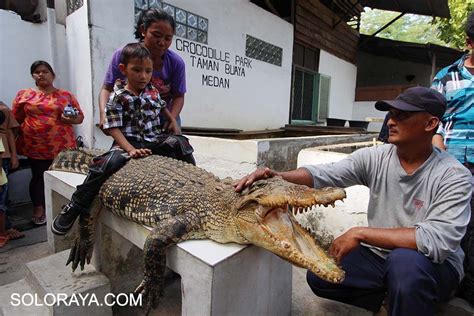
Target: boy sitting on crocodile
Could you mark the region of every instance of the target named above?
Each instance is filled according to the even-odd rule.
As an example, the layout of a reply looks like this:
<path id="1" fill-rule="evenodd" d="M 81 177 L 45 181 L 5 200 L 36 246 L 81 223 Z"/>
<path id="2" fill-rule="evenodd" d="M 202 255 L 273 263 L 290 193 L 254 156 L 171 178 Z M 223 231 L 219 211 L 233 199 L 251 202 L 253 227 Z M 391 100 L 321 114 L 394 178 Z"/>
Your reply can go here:
<path id="1" fill-rule="evenodd" d="M 126 78 L 126 82 L 117 79 L 112 93 L 106 106 L 106 121 L 103 127 L 114 140 L 111 150 L 102 155 L 95 157 L 89 167 L 89 173 L 83 184 L 78 187 L 71 200 L 54 220 L 51 228 L 54 234 L 63 235 L 69 231 L 76 219 L 81 213 L 87 215 L 93 200 L 103 183 L 126 163 L 128 159 L 144 157 L 151 155 L 160 155 L 178 159 L 194 164 L 193 149 L 185 137 L 180 134 L 180 129 L 174 118 L 166 107 L 166 103 L 161 99 L 158 91 L 150 82 L 153 71 L 153 64 L 150 52 L 141 43 L 130 43 L 123 48 L 119 68 Z M 161 134 L 159 115 L 160 111 L 170 123 L 170 130 L 174 135 Z"/>

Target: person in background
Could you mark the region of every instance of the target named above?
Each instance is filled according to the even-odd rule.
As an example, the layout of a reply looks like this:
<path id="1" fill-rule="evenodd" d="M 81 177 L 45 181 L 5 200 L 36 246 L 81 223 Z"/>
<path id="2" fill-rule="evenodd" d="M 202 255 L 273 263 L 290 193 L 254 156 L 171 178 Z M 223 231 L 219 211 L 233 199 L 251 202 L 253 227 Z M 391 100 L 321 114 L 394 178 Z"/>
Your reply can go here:
<path id="1" fill-rule="evenodd" d="M 184 97 L 186 90 L 185 63 L 179 55 L 169 49 L 172 41 L 175 30 L 175 21 L 169 14 L 159 9 L 151 9 L 146 11 L 141 12 L 136 25 L 134 34 L 136 39 L 145 47 L 149 50 L 152 56 L 153 67 L 153 71 L 151 83 L 157 88 L 163 100 L 167 102 L 167 107 L 180 126 L 181 126 L 180 114 L 184 105 Z M 119 68 L 121 53 L 123 48 L 119 48 L 114 53 L 108 68 L 99 97 L 100 117 L 100 128 L 106 121 L 105 108 L 111 93 L 112 93 L 114 84 L 117 79 L 125 79 L 125 77 Z M 162 130 L 168 132 L 169 130 L 169 123 L 165 116 L 160 116 Z"/>
<path id="2" fill-rule="evenodd" d="M 19 126 L 18 122 L 16 121 L 7 105 L 4 102 L 0 101 L 0 111 L 5 117 L 3 123 L 0 123 L 0 139 L 2 140 L 4 147 L 4 152 L 0 154 L 3 170 L 8 178 L 8 176 L 10 169 L 15 169 L 19 167 L 19 162 L 16 149 L 15 140 L 15 131 Z M 9 187 L 7 182 L 3 188 L 2 192 L 0 195 L 0 204 L 6 212 L 6 232 L 10 240 L 18 239 L 25 236 L 23 233 L 13 227 L 8 217 L 8 210 L 7 203 Z"/>
<path id="3" fill-rule="evenodd" d="M 76 146 L 73 125 L 82 123 L 84 117 L 78 102 L 71 92 L 56 88 L 53 84 L 55 74 L 50 64 L 45 61 L 39 60 L 31 64 L 30 71 L 37 88 L 22 89 L 18 92 L 13 102 L 12 111 L 15 118 L 20 125 L 19 134 L 16 146 L 18 153 L 27 157 L 31 168 L 32 176 L 29 186 L 29 192 L 34 208 L 32 222 L 37 225 L 42 225 L 46 223 L 45 212 L 44 186 L 43 173 L 48 169 L 56 155 L 62 150 Z"/>
<path id="4" fill-rule="evenodd" d="M 472 175 L 471 180 L 474 186 L 474 54 L 472 54 L 474 47 L 474 10 L 468 17 L 465 28 L 466 36 L 466 43 L 470 53 L 466 54 L 451 65 L 446 67 L 438 72 L 432 83 L 432 88 L 443 94 L 447 100 L 447 110 L 442 119 L 440 127 L 433 138 L 433 144 L 439 148 L 447 151 L 451 154 L 470 170 Z M 462 246 L 466 256 L 464 262 L 465 276 L 456 294 L 468 301 L 474 306 L 474 217 L 471 213 L 471 219 L 462 242 Z M 474 197 L 472 195 L 470 204 L 472 212 L 474 208 Z"/>
<path id="5" fill-rule="evenodd" d="M 4 247 L 10 239 L 7 233 L 6 222 L 7 219 L 6 214 L 6 210 L 5 205 L 0 205 L 0 248 Z M 7 178 L 4 170 L 0 167 L 0 204 L 4 193 L 5 187 L 7 182 Z M 5 115 L 0 111 L 0 125 L 5 121 Z M 5 150 L 3 144 L 3 142 L 0 138 L 0 153 L 4 153 Z"/>

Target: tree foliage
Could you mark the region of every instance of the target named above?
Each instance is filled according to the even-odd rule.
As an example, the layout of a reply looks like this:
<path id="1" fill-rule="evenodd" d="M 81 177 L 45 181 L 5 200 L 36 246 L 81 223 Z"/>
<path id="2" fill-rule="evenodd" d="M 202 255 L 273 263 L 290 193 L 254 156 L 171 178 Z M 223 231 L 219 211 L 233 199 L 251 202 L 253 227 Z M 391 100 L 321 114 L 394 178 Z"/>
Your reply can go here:
<path id="1" fill-rule="evenodd" d="M 411 14 L 406 14 L 399 19 L 383 31 L 377 34 L 378 37 L 402 41 L 418 43 L 433 43 L 442 45 L 446 45 L 446 43 L 440 39 L 438 30 L 437 29 L 433 22 L 431 17 Z M 372 35 L 400 14 L 399 12 L 393 12 L 366 8 L 361 17 L 361 25 L 360 32 L 363 34 Z"/>
<path id="2" fill-rule="evenodd" d="M 466 40 L 465 29 L 465 24 L 468 16 L 474 9 L 474 0 L 450 0 L 448 1 L 450 9 L 451 17 L 450 19 L 443 19 L 437 18 L 435 23 L 439 32 L 439 38 L 448 44 L 449 46 L 460 49 L 465 49 L 466 47 L 465 38 Z"/>
<path id="3" fill-rule="evenodd" d="M 460 49 L 465 49 L 465 23 L 469 14 L 474 8 L 474 0 L 448 0 L 451 15 L 451 19 L 439 18 L 433 19 L 432 17 L 410 14 L 405 15 L 376 36 L 389 39 L 418 43 L 432 43 Z M 360 32 L 363 34 L 371 35 L 395 18 L 400 13 L 366 8 L 361 17 L 361 25 Z"/>

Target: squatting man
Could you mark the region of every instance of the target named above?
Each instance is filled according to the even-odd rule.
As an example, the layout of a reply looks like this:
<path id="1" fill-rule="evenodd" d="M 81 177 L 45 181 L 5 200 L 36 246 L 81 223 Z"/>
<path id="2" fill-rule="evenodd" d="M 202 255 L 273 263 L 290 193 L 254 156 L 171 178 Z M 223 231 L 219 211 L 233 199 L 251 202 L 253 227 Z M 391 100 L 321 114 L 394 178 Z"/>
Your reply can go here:
<path id="1" fill-rule="evenodd" d="M 371 190 L 368 208 L 368 227 L 353 227 L 333 241 L 328 252 L 333 256 L 346 272 L 346 279 L 340 284 L 333 284 L 319 278 L 311 272 L 306 273 L 308 284 L 316 295 L 361 307 L 374 312 L 379 310 L 384 300 L 388 305 L 390 315 L 433 315 L 436 302 L 444 301 L 450 298 L 464 274 L 463 265 L 464 254 L 460 245 L 470 218 L 471 173 L 451 155 L 432 146 L 432 138 L 446 109 L 446 99 L 434 89 L 415 87 L 407 90 L 394 100 L 377 102 L 375 106 L 378 110 L 388 111 L 389 144 L 357 150 L 347 158 L 339 162 L 320 165 L 309 165 L 287 172 L 277 172 L 268 168 L 258 169 L 235 184 L 235 190 L 239 192 L 257 180 L 277 176 L 291 182 L 312 187 L 365 185 Z"/>

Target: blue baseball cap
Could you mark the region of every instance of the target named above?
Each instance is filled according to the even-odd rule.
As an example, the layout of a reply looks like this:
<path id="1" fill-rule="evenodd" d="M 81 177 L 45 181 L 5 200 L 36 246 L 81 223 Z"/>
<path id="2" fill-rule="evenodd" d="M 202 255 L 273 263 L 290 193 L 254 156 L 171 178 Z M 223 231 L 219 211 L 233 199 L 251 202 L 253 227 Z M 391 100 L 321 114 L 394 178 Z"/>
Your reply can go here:
<path id="1" fill-rule="evenodd" d="M 420 112 L 425 111 L 441 119 L 446 111 L 446 100 L 444 96 L 436 90 L 424 87 L 417 86 L 408 89 L 395 98 L 395 100 L 389 100 L 377 101 L 375 105 L 376 110 L 387 111 L 392 107 L 402 111 L 415 112 Z"/>

